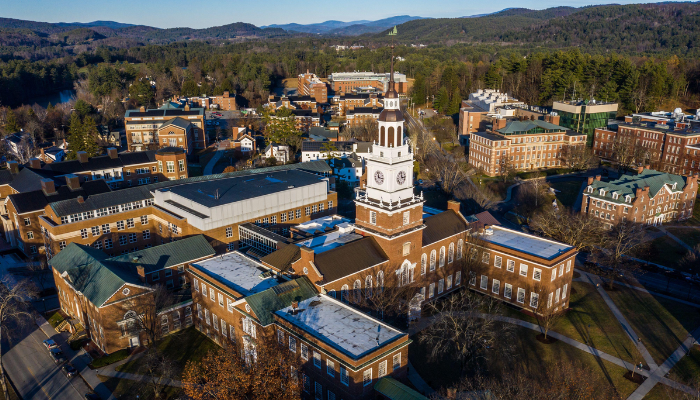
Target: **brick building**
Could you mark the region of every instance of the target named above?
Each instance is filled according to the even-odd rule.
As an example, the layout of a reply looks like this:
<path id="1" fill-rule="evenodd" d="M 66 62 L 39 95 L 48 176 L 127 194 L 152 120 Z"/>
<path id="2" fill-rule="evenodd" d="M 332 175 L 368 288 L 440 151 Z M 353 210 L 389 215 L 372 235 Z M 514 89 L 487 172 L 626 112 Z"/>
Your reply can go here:
<path id="1" fill-rule="evenodd" d="M 594 154 L 604 159 L 616 161 L 618 157 L 616 153 L 616 148 L 626 153 L 633 152 L 638 154 L 639 160 L 634 160 L 635 163 L 644 165 L 648 164 L 657 169 L 671 173 L 683 175 L 700 172 L 700 126 L 696 125 L 682 127 L 671 124 L 652 122 L 629 123 L 625 122 L 614 126 L 596 129 L 593 139 L 593 150 Z"/>
<path id="2" fill-rule="evenodd" d="M 585 135 L 571 131 L 547 121 L 540 120 L 512 121 L 508 122 L 502 119 L 494 119 L 494 132 L 476 132 L 470 134 L 469 145 L 469 164 L 484 171 L 488 176 L 496 176 L 503 173 L 506 163 L 517 170 L 527 170 L 557 167 L 562 165 L 562 151 L 565 146 L 583 146 L 586 142 Z M 497 125 L 502 121 L 503 126 Z"/>
<path id="3" fill-rule="evenodd" d="M 626 174 L 615 180 L 607 181 L 602 181 L 600 175 L 588 178 L 588 184 L 583 190 L 581 212 L 599 218 L 607 225 L 612 225 L 622 221 L 630 221 L 655 225 L 667 222 L 687 219 L 692 216 L 697 194 L 698 174 L 682 176 L 640 167 L 636 174 Z"/>
<path id="4" fill-rule="evenodd" d="M 328 103 L 328 85 L 317 76 L 307 70 L 307 73 L 298 75 L 297 88 L 297 93 L 302 96 L 309 96 L 315 99 L 317 103 L 324 104 Z"/>
<path id="5" fill-rule="evenodd" d="M 148 338 L 142 327 L 137 315 L 148 312 L 158 313 L 147 318 L 156 318 L 162 336 L 192 325 L 193 321 L 192 313 L 193 309 L 190 289 L 178 291 L 176 303 L 163 310 L 156 310 L 150 306 L 154 302 L 153 285 L 161 284 L 174 291 L 182 288 L 187 278 L 186 269 L 190 263 L 212 256 L 215 251 L 200 234 L 172 243 L 146 249 L 121 257 L 110 257 L 102 251 L 89 246 L 72 243 L 50 260 L 61 310 L 72 318 L 73 328 L 78 331 L 84 328 L 88 336 L 102 351 L 108 354 L 118 350 L 148 344 Z"/>
<path id="6" fill-rule="evenodd" d="M 208 143 L 204 129 L 205 123 L 205 108 L 190 108 L 190 104 L 185 104 L 182 108 L 172 107 L 169 103 L 158 109 L 146 109 L 142 107 L 137 110 L 127 110 L 125 114 L 125 123 L 127 144 L 129 151 L 139 151 L 152 148 L 171 147 L 179 147 L 185 150 L 187 154 L 191 154 L 195 149 L 202 149 L 207 147 Z"/>
<path id="7" fill-rule="evenodd" d="M 113 255 L 130 253 L 151 246 L 202 233 L 218 252 L 237 249 L 239 239 L 239 225 L 256 221 L 272 230 L 283 233 L 291 226 L 303 221 L 333 212 L 337 206 L 337 194 L 329 189 L 328 179 L 317 174 L 327 175 L 331 170 L 326 163 L 320 170 L 316 162 L 289 165 L 163 182 L 110 192 L 87 195 L 80 198 L 50 200 L 37 220 L 44 240 L 43 246 L 49 258 L 57 254 L 71 242 L 92 246 Z M 284 218 L 278 216 L 284 212 Z"/>
<path id="8" fill-rule="evenodd" d="M 350 93 L 359 89 L 371 87 L 380 92 L 386 92 L 389 90 L 390 80 L 394 82 L 394 89 L 398 94 L 405 95 L 408 91 L 408 80 L 404 74 L 396 73 L 392 78 L 390 73 L 358 72 L 342 72 L 332 73 L 328 78 L 329 84 L 334 92 L 344 94 Z"/>

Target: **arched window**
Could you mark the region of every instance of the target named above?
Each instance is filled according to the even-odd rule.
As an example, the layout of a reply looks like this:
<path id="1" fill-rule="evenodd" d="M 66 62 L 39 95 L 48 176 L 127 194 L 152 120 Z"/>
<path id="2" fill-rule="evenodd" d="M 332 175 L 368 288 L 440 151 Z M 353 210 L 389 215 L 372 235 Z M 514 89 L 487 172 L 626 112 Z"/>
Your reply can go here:
<path id="1" fill-rule="evenodd" d="M 132 310 L 128 311 L 127 311 L 124 316 L 124 320 L 126 320 L 131 319 L 136 317 L 136 312 Z"/>
<path id="2" fill-rule="evenodd" d="M 163 315 L 161 318 L 162 325 L 163 324 L 167 324 L 168 322 L 168 317 L 167 315 Z"/>
<path id="3" fill-rule="evenodd" d="M 440 249 L 439 262 L 439 267 L 443 267 L 445 264 L 445 248 L 443 245 Z"/>
<path id="4" fill-rule="evenodd" d="M 384 276 L 383 271 L 379 271 L 377 274 L 377 289 L 378 291 L 382 291 L 384 286 Z"/>
<path id="5" fill-rule="evenodd" d="M 459 260 L 462 258 L 463 246 L 463 240 L 461 239 L 458 240 L 457 249 L 457 260 Z"/>
<path id="6" fill-rule="evenodd" d="M 450 243 L 448 250 L 448 263 L 452 263 L 454 259 L 454 243 Z"/>
<path id="7" fill-rule="evenodd" d="M 383 125 L 380 129 L 380 146 L 384 146 L 385 144 L 385 128 Z"/>
<path id="8" fill-rule="evenodd" d="M 402 127 L 400 126 L 398 127 L 397 128 L 397 136 L 400 140 L 402 132 Z"/>
<path id="9" fill-rule="evenodd" d="M 346 284 L 342 286 L 341 291 L 341 301 L 346 302 L 350 301 L 349 300 L 349 288 L 347 284 Z"/>
<path id="10" fill-rule="evenodd" d="M 436 251 L 434 250 L 432 250 L 430 254 L 430 271 L 434 271 L 435 270 L 436 262 Z"/>
<path id="11" fill-rule="evenodd" d="M 354 299 L 356 303 L 359 303 L 361 300 L 361 282 L 359 279 L 354 282 L 353 290 L 354 294 Z"/>
<path id="12" fill-rule="evenodd" d="M 427 270 L 427 255 L 424 253 L 421 258 L 421 274 L 424 275 L 426 274 Z"/>
<path id="13" fill-rule="evenodd" d="M 331 290 L 328 291 L 328 295 L 331 297 L 336 298 L 336 291 L 331 289 Z"/>
<path id="14" fill-rule="evenodd" d="M 370 275 L 368 275 L 365 280 L 365 294 L 368 298 L 372 296 L 372 289 L 373 285 L 372 280 L 372 276 Z"/>
<path id="15" fill-rule="evenodd" d="M 394 145 L 395 147 L 395 131 L 394 127 L 389 127 L 388 130 L 388 135 L 387 146 L 393 147 Z"/>

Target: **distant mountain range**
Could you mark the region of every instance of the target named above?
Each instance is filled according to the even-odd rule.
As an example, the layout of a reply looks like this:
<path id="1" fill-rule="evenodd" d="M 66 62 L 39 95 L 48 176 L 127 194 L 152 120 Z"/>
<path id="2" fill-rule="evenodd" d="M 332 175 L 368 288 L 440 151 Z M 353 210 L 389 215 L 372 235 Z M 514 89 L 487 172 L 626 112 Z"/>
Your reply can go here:
<path id="1" fill-rule="evenodd" d="M 294 23 L 286 24 L 275 24 L 262 27 L 263 28 L 280 28 L 286 31 L 295 32 L 339 36 L 352 36 L 367 33 L 374 33 L 410 21 L 427 18 L 416 16 L 401 15 L 374 21 L 362 20 L 346 22 L 334 20 L 331 20 L 319 23 L 303 25 Z"/>

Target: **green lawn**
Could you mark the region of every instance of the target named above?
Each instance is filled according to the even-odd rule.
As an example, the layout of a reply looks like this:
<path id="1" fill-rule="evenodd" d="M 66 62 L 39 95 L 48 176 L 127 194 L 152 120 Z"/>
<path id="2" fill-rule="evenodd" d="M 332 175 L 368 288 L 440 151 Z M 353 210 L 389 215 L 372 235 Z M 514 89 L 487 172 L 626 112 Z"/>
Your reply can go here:
<path id="1" fill-rule="evenodd" d="M 700 230 L 696 229 L 678 228 L 667 228 L 667 232 L 668 231 L 675 236 L 690 246 L 694 247 L 700 243 Z"/>
<path id="2" fill-rule="evenodd" d="M 60 312 L 56 311 L 48 318 L 47 322 L 54 328 L 56 328 L 60 323 L 64 321 L 64 317 L 62 316 Z"/>
<path id="3" fill-rule="evenodd" d="M 688 251 L 680 244 L 666 236 L 662 236 L 652 241 L 649 246 L 647 254 L 639 256 L 639 258 L 671 268 L 677 268 L 680 260 Z"/>
<path id="4" fill-rule="evenodd" d="M 563 318 L 561 318 L 551 330 L 583 343 L 588 343 L 593 347 L 614 356 L 633 363 L 641 361 L 641 357 L 635 346 L 626 334 L 600 295 L 591 284 L 580 282 L 572 282 L 572 287 L 576 293 L 572 293 L 569 305 L 570 309 Z M 534 323 L 538 323 L 535 319 L 510 308 L 506 308 L 506 315 Z"/>
<path id="5" fill-rule="evenodd" d="M 105 385 L 113 394 L 116 399 L 125 400 L 151 400 L 156 398 L 149 388 L 141 382 L 124 379 L 103 377 L 101 375 L 100 378 Z M 158 397 L 158 400 L 164 400 L 177 399 L 181 398 L 182 390 L 174 387 L 167 387 L 165 390 L 165 395 Z"/>
<path id="6" fill-rule="evenodd" d="M 667 299 L 654 297 L 650 294 L 636 290 L 623 287 L 618 285 L 616 290 L 607 292 L 632 326 L 634 330 L 641 338 L 646 347 L 656 362 L 660 364 L 666 360 L 686 338 L 688 333 L 700 326 L 700 309 Z"/>
<path id="7" fill-rule="evenodd" d="M 688 384 L 696 383 L 700 378 L 700 348 L 697 346 L 693 346 L 690 351 L 689 354 L 682 358 L 670 371 L 669 376 L 673 379 Z"/>
<path id="8" fill-rule="evenodd" d="M 182 369 L 188 361 L 198 361 L 210 350 L 219 347 L 212 341 L 193 327 L 168 335 L 159 342 L 157 346 L 160 351 L 174 361 Z M 122 365 L 117 367 L 117 371 L 132 373 L 139 373 L 139 369 L 140 365 L 137 358 Z"/>
<path id="9" fill-rule="evenodd" d="M 580 193 L 581 188 L 582 180 L 574 180 L 570 181 L 566 181 L 550 183 L 551 187 L 559 191 L 555 195 L 558 200 L 565 206 L 571 208 L 575 203 L 577 198 Z"/>
<path id="10" fill-rule="evenodd" d="M 129 354 L 127 349 L 123 349 L 113 353 L 93 360 L 91 364 L 90 363 L 92 369 L 100 368 L 107 365 L 123 360 L 127 358 Z"/>
<path id="11" fill-rule="evenodd" d="M 589 369 L 599 377 L 597 384 L 614 386 L 622 398 L 626 398 L 636 389 L 637 385 L 627 380 L 623 376 L 627 370 L 616 365 L 597 358 L 590 354 L 579 350 L 562 342 L 545 345 L 535 339 L 537 332 L 524 328 L 518 328 L 515 332 L 516 349 L 513 358 L 506 367 L 510 369 L 524 369 L 532 379 L 548 379 L 541 374 L 545 366 L 558 362 L 581 362 L 585 368 Z M 435 390 L 453 385 L 459 381 L 461 374 L 460 368 L 455 368 L 455 363 L 448 359 L 431 361 L 428 356 L 430 350 L 414 337 L 414 341 L 409 348 L 409 357 L 414 367 L 424 380 Z M 496 360 L 490 360 L 489 370 L 496 370 Z"/>

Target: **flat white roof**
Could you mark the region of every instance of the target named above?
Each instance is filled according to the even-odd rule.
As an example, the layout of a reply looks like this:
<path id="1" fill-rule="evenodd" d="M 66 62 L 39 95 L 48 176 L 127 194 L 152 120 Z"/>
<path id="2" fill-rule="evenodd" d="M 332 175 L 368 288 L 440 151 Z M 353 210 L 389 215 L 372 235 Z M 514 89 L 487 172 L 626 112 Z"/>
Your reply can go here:
<path id="1" fill-rule="evenodd" d="M 496 226 L 490 226 L 489 229 L 493 230 L 493 234 L 482 234 L 481 239 L 488 242 L 546 259 L 552 259 L 570 250 L 574 247 L 562 243 L 542 238 L 532 235 L 500 227 Z"/>
<path id="2" fill-rule="evenodd" d="M 404 333 L 366 315 L 326 295 L 318 295 L 298 303 L 300 312 L 292 315 L 292 306 L 285 308 L 276 312 L 278 316 L 312 334 L 326 343 L 337 348 L 356 359 L 404 335 Z"/>
<path id="3" fill-rule="evenodd" d="M 268 289 L 279 284 L 277 279 L 269 273 L 270 270 L 261 264 L 237 251 L 220 255 L 192 264 L 199 269 L 206 271 L 212 276 L 246 296 L 254 294 Z M 268 272 L 265 278 L 262 274 Z"/>
<path id="4" fill-rule="evenodd" d="M 327 228 L 332 228 L 340 224 L 346 223 L 350 223 L 351 221 L 339 215 L 331 215 L 311 220 L 301 224 L 294 226 L 294 228 L 303 231 L 307 233 L 313 233 L 319 230 L 323 232 Z"/>

